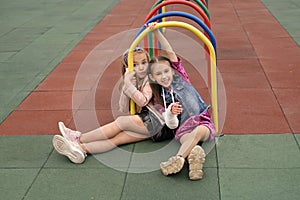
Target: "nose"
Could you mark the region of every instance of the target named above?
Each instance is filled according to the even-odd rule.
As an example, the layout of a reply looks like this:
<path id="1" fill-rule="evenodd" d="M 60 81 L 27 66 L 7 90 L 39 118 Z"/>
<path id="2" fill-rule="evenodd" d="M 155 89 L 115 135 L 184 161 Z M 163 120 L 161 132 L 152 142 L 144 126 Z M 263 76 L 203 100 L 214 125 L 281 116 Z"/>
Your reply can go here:
<path id="1" fill-rule="evenodd" d="M 139 70 L 143 70 L 145 66 L 144 64 L 140 64 L 137 66 Z"/>

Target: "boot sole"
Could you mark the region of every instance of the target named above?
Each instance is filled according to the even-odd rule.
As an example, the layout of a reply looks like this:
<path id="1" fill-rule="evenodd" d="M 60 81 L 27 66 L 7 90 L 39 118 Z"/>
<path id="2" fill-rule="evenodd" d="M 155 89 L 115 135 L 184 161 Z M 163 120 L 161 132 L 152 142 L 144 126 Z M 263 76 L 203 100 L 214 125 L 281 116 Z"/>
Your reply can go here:
<path id="1" fill-rule="evenodd" d="M 189 174 L 190 180 L 199 180 L 203 178 L 203 164 L 205 161 L 205 155 L 206 157 L 204 150 L 198 145 L 191 150 L 191 151 L 188 157 L 189 169 Z"/>
<path id="2" fill-rule="evenodd" d="M 164 162 L 161 163 L 160 166 L 162 173 L 166 176 L 171 174 L 175 174 L 179 172 L 183 168 L 184 164 L 184 158 L 180 157 L 171 157 L 168 161 Z"/>

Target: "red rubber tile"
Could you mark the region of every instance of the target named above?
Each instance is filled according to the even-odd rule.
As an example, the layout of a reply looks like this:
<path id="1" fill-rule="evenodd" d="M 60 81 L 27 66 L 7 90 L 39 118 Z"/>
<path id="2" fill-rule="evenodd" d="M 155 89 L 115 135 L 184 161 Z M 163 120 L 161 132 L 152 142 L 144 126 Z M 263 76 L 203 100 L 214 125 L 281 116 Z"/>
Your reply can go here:
<path id="1" fill-rule="evenodd" d="M 85 91 L 79 91 L 75 92 L 69 91 L 43 91 L 45 92 L 34 91 L 15 109 L 18 110 L 28 110 L 26 111 L 33 110 L 63 110 L 67 110 L 78 109 L 82 103 L 77 101 L 72 101 L 73 98 L 80 99 L 86 98 L 85 97 L 87 92 Z"/>
<path id="2" fill-rule="evenodd" d="M 267 79 L 263 73 L 236 73 L 232 72 L 234 73 L 224 73 L 222 74 L 222 78 L 226 88 L 253 88 L 262 89 L 260 88 L 270 89 L 270 86 Z"/>
<path id="3" fill-rule="evenodd" d="M 236 73 L 263 73 L 263 71 L 260 62 L 257 58 L 252 58 L 254 59 L 235 60 L 218 60 L 218 70 L 222 73 L 229 73 L 227 72 Z"/>
<path id="4" fill-rule="evenodd" d="M 285 114 L 290 126 L 294 133 L 299 133 L 300 131 L 300 100 L 299 102 L 300 96 L 300 88 L 296 88 L 292 89 L 274 89 L 274 92 L 280 103 L 280 107 L 281 106 L 284 113 Z"/>
<path id="5" fill-rule="evenodd" d="M 64 111 L 66 110 L 56 111 L 47 111 L 41 110 L 37 111 L 33 110 L 19 111 L 21 110 L 14 110 L 6 120 L 0 124 L 0 132 L 2 136 L 17 135 L 36 135 L 51 134 L 55 134 L 59 133 L 57 126 L 57 122 L 60 120 L 71 121 L 72 117 L 72 110 Z"/>
<path id="6" fill-rule="evenodd" d="M 102 126 L 111 122 L 114 120 L 112 112 L 112 110 L 78 110 L 74 116 L 71 122 L 67 123 L 66 124 L 72 129 L 76 129 L 82 132 L 86 132 L 95 129 L 100 127 L 98 126 Z M 114 113 L 117 112 L 118 111 L 114 111 Z"/>
<path id="7" fill-rule="evenodd" d="M 257 89 L 259 88 L 251 89 L 230 89 L 226 88 L 227 102 L 227 106 L 226 119 L 224 128 L 222 132 L 226 134 L 238 134 L 242 133 L 247 134 L 258 134 L 281 133 L 287 133 L 291 132 L 291 131 L 283 113 L 278 103 L 271 90 L 267 89 Z"/>

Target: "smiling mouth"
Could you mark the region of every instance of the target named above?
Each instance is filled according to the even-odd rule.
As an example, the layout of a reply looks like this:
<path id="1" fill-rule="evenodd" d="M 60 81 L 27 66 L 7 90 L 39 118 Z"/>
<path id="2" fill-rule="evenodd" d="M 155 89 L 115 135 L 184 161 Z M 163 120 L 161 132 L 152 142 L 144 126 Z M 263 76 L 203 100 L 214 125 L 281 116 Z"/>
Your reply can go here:
<path id="1" fill-rule="evenodd" d="M 169 80 L 162 80 L 162 82 L 164 85 L 168 85 L 169 84 Z"/>

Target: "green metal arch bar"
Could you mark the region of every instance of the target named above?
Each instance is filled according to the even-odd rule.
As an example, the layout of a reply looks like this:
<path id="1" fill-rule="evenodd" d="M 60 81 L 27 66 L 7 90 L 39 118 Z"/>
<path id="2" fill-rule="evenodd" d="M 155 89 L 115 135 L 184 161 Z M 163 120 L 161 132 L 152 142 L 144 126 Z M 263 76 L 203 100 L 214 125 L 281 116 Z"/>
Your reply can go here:
<path id="1" fill-rule="evenodd" d="M 199 39 L 203 41 L 207 47 L 210 53 L 210 64 L 211 86 L 211 99 L 212 109 L 213 119 L 215 126 L 217 134 L 218 132 L 218 109 L 217 88 L 217 79 L 216 60 L 216 56 L 213 45 L 211 43 L 207 37 L 199 30 L 193 26 L 189 24 L 183 22 L 173 21 L 167 21 L 169 22 L 164 22 L 158 23 L 155 25 L 154 30 L 157 29 L 165 27 L 179 27 L 184 28 L 192 32 L 197 36 L 199 37 Z M 133 63 L 133 57 L 134 49 L 141 41 L 151 30 L 147 28 L 134 40 L 129 49 L 128 56 L 128 67 L 129 71 L 133 71 L 134 68 Z M 135 105 L 133 101 L 131 99 L 130 104 L 130 110 L 131 114 L 135 114 Z"/>
<path id="2" fill-rule="evenodd" d="M 207 16 L 208 19 L 210 19 L 210 15 L 208 9 L 202 2 L 198 0 L 194 0 L 197 5 L 198 3 L 198 6 L 200 6 Z M 153 9 L 158 5 L 164 1 L 165 0 L 159 0 L 152 6 L 151 10 Z M 173 0 L 169 0 L 167 1 L 171 1 Z"/>

